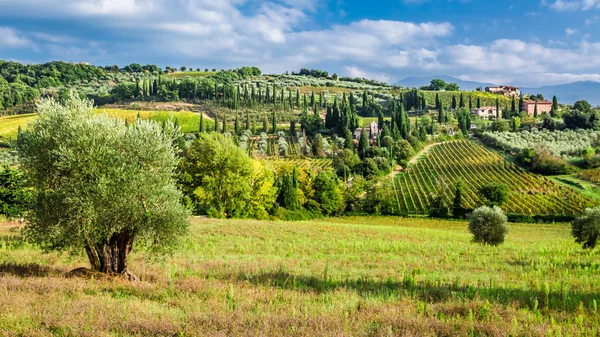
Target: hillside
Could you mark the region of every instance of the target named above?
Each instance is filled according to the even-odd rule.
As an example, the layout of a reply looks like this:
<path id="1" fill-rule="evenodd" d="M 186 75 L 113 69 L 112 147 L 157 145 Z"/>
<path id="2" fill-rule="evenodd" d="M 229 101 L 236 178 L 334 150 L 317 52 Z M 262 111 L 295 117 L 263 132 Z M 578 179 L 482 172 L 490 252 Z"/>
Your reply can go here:
<path id="1" fill-rule="evenodd" d="M 471 91 L 481 87 L 486 88 L 484 87 L 493 86 L 496 84 L 488 83 L 484 83 L 472 81 L 464 81 L 454 77 L 442 75 L 438 75 L 436 76 L 412 77 L 406 78 L 396 83 L 396 84 L 404 87 L 419 88 L 419 87 L 429 85 L 433 79 L 441 79 L 448 83 L 457 83 L 461 90 Z"/>
<path id="2" fill-rule="evenodd" d="M 561 104 L 572 104 L 579 100 L 586 100 L 594 106 L 600 105 L 600 82 L 586 81 L 581 81 L 567 84 L 548 86 L 534 88 L 530 87 L 520 87 L 521 91 L 526 94 L 537 94 L 541 93 L 545 98 L 550 99 L 556 95 Z M 461 90 L 470 91 L 479 88 L 483 88 L 496 85 L 495 84 L 471 81 L 463 81 L 455 77 L 440 75 L 442 76 L 409 77 L 395 83 L 404 87 L 419 87 L 429 85 L 433 79 L 442 79 L 448 83 L 457 83 Z"/>
<path id="3" fill-rule="evenodd" d="M 594 106 L 600 105 L 600 82 L 585 81 L 567 84 L 541 87 L 539 88 L 521 88 L 522 92 L 530 94 L 536 94 L 541 93 L 545 98 L 549 99 L 556 95 L 560 103 L 565 104 L 573 104 L 579 100 L 586 100 Z"/>

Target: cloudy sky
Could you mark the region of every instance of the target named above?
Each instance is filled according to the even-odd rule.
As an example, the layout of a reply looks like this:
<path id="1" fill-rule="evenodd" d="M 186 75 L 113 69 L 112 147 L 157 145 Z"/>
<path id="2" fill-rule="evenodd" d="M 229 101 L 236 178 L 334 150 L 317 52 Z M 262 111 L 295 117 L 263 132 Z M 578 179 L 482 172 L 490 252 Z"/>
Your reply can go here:
<path id="1" fill-rule="evenodd" d="M 324 69 L 341 75 L 367 77 L 392 83 L 409 76 L 449 75 L 468 80 L 527 86 L 540 86 L 586 80 L 600 81 L 600 0 L 245 0 L 0 0 L 0 59 L 32 63 L 60 60 L 104 65 L 136 63 L 207 68 L 229 68 L 253 64 L 270 73 L 298 70 L 302 67 Z"/>

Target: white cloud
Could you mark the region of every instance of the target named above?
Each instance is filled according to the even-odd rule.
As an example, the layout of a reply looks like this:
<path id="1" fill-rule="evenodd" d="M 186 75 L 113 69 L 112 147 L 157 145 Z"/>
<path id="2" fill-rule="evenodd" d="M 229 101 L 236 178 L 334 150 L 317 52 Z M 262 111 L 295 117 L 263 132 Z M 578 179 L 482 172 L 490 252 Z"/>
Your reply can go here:
<path id="1" fill-rule="evenodd" d="M 578 30 L 571 28 L 567 28 L 565 31 L 567 35 L 572 36 L 570 35 L 574 35 L 578 33 Z"/>
<path id="2" fill-rule="evenodd" d="M 568 11 L 583 10 L 585 11 L 597 8 L 600 8 L 600 0 L 556 0 L 552 3 L 548 3 L 544 0 L 541 2 L 548 5 L 551 8 L 557 11 Z"/>
<path id="3" fill-rule="evenodd" d="M 345 75 L 349 77 L 357 77 L 362 78 L 373 79 L 382 82 L 386 82 L 386 83 L 390 81 L 390 76 L 386 74 L 382 73 L 374 73 L 366 71 L 363 70 L 355 66 L 347 66 L 343 68 L 345 69 Z"/>
<path id="4" fill-rule="evenodd" d="M 30 40 L 25 37 L 15 30 L 11 28 L 7 27 L 0 27 L 0 47 L 7 48 L 13 48 L 34 47 Z"/>

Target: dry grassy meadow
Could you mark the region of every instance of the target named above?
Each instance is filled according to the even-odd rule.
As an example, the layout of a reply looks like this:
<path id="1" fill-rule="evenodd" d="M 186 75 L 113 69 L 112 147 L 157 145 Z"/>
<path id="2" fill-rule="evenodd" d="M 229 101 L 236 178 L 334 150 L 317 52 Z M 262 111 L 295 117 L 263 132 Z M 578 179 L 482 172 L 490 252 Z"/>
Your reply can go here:
<path id="1" fill-rule="evenodd" d="M 190 235 L 174 255 L 159 260 L 149 259 L 138 251 L 131 260 L 132 271 L 142 278 L 141 283 L 130 283 L 116 278 L 87 275 L 68 277 L 64 274 L 76 268 L 88 266 L 84 258 L 55 253 L 45 253 L 21 240 L 18 230 L 9 224 L 0 227 L 0 335 L 9 336 L 455 336 L 597 336 L 599 332 L 597 303 L 600 299 L 600 256 L 597 251 L 585 252 L 572 241 L 569 225 L 512 225 L 505 244 L 496 248 L 471 244 L 465 222 L 391 218 L 360 218 L 356 217 L 294 223 L 229 220 L 193 219 Z"/>

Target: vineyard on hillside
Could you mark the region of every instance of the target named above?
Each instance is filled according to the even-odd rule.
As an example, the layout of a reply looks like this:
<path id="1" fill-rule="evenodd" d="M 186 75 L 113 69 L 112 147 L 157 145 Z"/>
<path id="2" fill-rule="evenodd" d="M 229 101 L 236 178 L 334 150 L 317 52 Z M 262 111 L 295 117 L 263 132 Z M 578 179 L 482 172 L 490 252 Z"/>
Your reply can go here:
<path id="1" fill-rule="evenodd" d="M 590 170 L 585 170 L 578 173 L 577 176 L 578 177 L 585 180 L 598 184 L 600 184 L 600 169 L 592 169 Z"/>
<path id="2" fill-rule="evenodd" d="M 532 174 L 521 170 L 513 164 L 504 161 L 501 157 L 469 140 L 461 140 L 442 143 L 431 148 L 426 157 L 422 159 L 397 176 L 396 185 L 401 213 L 406 214 L 428 214 L 430 201 L 433 193 L 442 192 L 451 206 L 454 196 L 454 187 L 457 181 L 463 181 L 463 208 L 472 209 L 482 205 L 485 201 L 476 193 L 479 187 L 489 182 L 499 182 L 509 186 L 509 201 L 503 207 L 508 213 L 528 215 L 577 215 L 582 213 L 585 208 L 594 205 L 594 201 L 567 187 L 561 186 L 541 176 Z"/>

